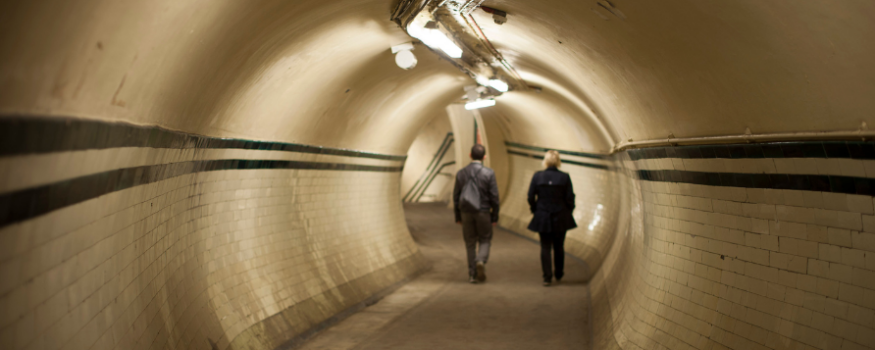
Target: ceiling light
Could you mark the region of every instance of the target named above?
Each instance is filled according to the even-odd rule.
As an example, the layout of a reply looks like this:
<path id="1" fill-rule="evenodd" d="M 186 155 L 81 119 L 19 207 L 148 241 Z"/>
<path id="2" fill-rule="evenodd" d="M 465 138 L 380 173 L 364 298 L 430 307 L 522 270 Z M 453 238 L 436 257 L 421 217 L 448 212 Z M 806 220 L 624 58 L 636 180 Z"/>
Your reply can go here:
<path id="1" fill-rule="evenodd" d="M 406 51 L 401 51 L 396 54 L 395 59 L 396 64 L 401 68 L 408 70 L 414 68 L 418 62 L 415 56 L 411 51 L 405 50 Z"/>
<path id="2" fill-rule="evenodd" d="M 418 62 L 414 54 L 411 52 L 414 48 L 413 43 L 405 43 L 397 45 L 391 47 L 391 53 L 396 54 L 395 59 L 396 64 L 401 68 L 408 70 L 414 68 Z"/>
<path id="3" fill-rule="evenodd" d="M 501 92 L 507 92 L 509 88 L 508 84 L 501 80 L 496 79 L 492 79 L 488 81 L 488 86 L 492 87 Z"/>
<path id="4" fill-rule="evenodd" d="M 396 45 L 391 47 L 391 51 L 393 55 L 401 51 L 410 51 L 414 50 L 414 47 L 412 42 L 407 42 L 405 43 Z"/>
<path id="5" fill-rule="evenodd" d="M 475 79 L 478 84 L 485 86 L 489 85 L 489 79 L 483 76 L 479 76 L 479 74 Z"/>
<path id="6" fill-rule="evenodd" d="M 465 108 L 466 110 L 470 110 L 493 106 L 496 104 L 495 100 L 493 99 L 488 99 L 484 100 L 479 100 L 472 102 L 467 103 L 465 104 Z"/>
<path id="7" fill-rule="evenodd" d="M 437 29 L 432 29 L 424 28 L 413 30 L 416 27 L 411 27 L 408 31 L 410 35 L 418 39 L 428 46 L 434 49 L 439 49 L 445 52 L 449 56 L 453 58 L 461 58 L 463 53 L 462 49 L 446 36 L 444 33 Z"/>

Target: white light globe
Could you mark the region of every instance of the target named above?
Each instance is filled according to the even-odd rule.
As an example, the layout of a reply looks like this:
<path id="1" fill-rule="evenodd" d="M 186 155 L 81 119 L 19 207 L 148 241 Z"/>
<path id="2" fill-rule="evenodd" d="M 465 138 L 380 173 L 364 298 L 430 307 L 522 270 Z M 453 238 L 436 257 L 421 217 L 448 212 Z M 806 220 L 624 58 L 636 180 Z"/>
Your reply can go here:
<path id="1" fill-rule="evenodd" d="M 418 62 L 415 56 L 412 52 L 408 50 L 403 50 L 405 51 L 400 51 L 396 54 L 395 61 L 398 66 L 403 69 L 408 70 L 414 68 Z"/>

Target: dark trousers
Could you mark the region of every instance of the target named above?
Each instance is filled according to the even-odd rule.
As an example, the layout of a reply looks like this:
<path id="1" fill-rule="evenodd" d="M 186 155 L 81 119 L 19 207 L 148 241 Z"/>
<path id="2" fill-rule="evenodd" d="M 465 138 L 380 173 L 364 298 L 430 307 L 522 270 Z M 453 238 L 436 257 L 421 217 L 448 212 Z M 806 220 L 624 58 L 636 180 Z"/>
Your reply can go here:
<path id="1" fill-rule="evenodd" d="M 552 247 L 555 263 L 555 276 L 557 280 L 562 278 L 564 274 L 564 243 L 566 236 L 566 231 L 562 231 L 560 232 L 539 233 L 541 246 L 541 261 L 544 280 L 550 280 L 554 277 L 553 268 L 551 261 L 551 249 Z"/>
<path id="2" fill-rule="evenodd" d="M 476 273 L 476 262 L 481 261 L 485 264 L 488 259 L 493 232 L 491 221 L 491 216 L 489 212 L 482 211 L 473 213 L 461 212 L 463 231 L 463 236 L 467 252 L 467 258 L 469 269 L 469 276 L 474 276 Z M 479 253 L 476 249 L 479 242 Z"/>

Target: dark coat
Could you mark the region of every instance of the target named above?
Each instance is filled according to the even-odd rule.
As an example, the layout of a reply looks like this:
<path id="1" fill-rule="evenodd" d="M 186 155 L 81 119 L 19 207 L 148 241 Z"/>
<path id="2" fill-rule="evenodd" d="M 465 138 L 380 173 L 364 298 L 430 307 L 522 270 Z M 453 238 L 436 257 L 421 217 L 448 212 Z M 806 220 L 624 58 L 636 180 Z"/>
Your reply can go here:
<path id="1" fill-rule="evenodd" d="M 480 193 L 480 211 L 491 212 L 491 222 L 497 222 L 499 215 L 499 195 L 495 175 L 493 170 L 484 166 L 480 161 L 472 161 L 469 165 L 457 172 L 453 196 L 455 218 L 457 222 L 461 222 L 461 212 L 459 204 L 461 192 L 465 185 L 469 181 L 474 181 Z"/>
<path id="2" fill-rule="evenodd" d="M 529 230 L 542 233 L 560 232 L 575 228 L 577 225 L 572 215 L 575 204 L 575 197 L 570 176 L 554 167 L 539 171 L 533 177 L 528 192 L 528 201 L 530 209 L 534 216 L 528 227 Z"/>

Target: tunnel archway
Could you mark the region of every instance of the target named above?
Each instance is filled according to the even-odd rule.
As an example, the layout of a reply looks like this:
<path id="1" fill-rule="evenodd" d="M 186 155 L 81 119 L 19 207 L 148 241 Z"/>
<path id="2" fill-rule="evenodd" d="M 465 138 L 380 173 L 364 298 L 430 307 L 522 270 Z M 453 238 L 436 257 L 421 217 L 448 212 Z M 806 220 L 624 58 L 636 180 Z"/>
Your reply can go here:
<path id="1" fill-rule="evenodd" d="M 408 192 L 401 168 L 427 162 L 404 157 L 413 144 L 434 155 L 441 137 L 416 143 L 424 128 L 460 101 L 473 79 L 421 44 L 414 44 L 418 65 L 408 71 L 396 67 L 389 47 L 414 40 L 389 17 L 398 2 L 371 0 L 150 1 L 128 2 L 44 0 L 0 5 L 0 348 L 277 348 L 419 272 L 427 265 L 407 231 L 401 202 Z M 875 226 L 872 115 L 875 87 L 872 3 L 755 2 L 716 3 L 546 0 L 481 2 L 507 13 L 507 22 L 499 25 L 482 8 L 471 12 L 487 38 L 533 89 L 502 94 L 494 107 L 478 111 L 499 167 L 505 168 L 501 226 L 530 238 L 525 188 L 545 149 L 560 149 L 579 191 L 578 230 L 569 233 L 569 250 L 589 265 L 594 348 L 760 348 L 875 349 Z"/>

